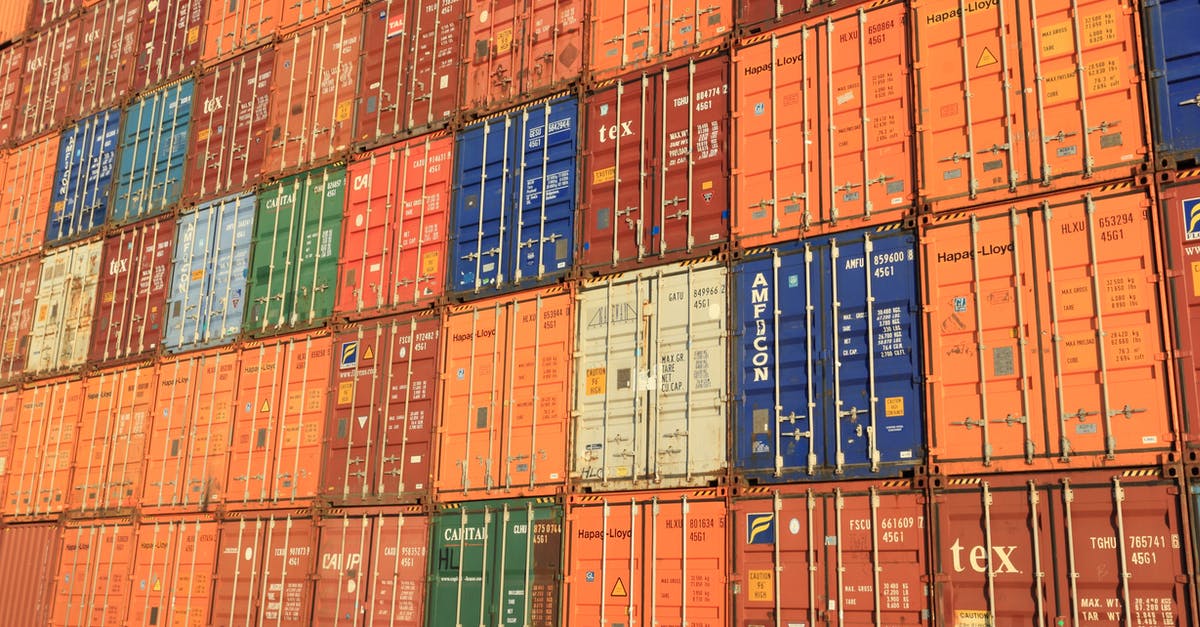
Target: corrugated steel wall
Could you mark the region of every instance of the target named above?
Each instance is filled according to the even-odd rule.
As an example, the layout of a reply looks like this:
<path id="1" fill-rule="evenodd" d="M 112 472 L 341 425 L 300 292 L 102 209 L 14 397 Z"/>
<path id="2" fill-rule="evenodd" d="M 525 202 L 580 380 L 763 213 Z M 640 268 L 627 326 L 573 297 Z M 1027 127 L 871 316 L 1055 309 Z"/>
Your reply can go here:
<path id="1" fill-rule="evenodd" d="M 0 10 L 0 615 L 3 625 L 682 625 L 1191 625 L 1200 620 L 1195 579 L 1200 532 L 1200 209 L 1200 45 L 1195 2 L 1114 0 L 632 1 L 540 0 L 9 0 Z"/>

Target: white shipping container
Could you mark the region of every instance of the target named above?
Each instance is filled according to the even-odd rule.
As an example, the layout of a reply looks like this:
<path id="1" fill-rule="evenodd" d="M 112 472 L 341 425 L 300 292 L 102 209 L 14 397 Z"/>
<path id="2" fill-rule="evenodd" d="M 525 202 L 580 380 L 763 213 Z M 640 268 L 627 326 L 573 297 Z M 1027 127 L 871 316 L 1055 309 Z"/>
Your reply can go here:
<path id="1" fill-rule="evenodd" d="M 726 468 L 727 308 L 725 267 L 715 262 L 687 262 L 587 281 L 580 287 L 576 344 L 574 450 L 572 476 L 579 485 L 591 490 L 625 490 L 705 485 Z"/>
<path id="2" fill-rule="evenodd" d="M 31 373 L 50 371 L 82 365 L 87 357 L 99 275 L 99 266 L 103 241 L 97 241 L 60 250 L 46 256 L 43 261 L 26 370 Z"/>

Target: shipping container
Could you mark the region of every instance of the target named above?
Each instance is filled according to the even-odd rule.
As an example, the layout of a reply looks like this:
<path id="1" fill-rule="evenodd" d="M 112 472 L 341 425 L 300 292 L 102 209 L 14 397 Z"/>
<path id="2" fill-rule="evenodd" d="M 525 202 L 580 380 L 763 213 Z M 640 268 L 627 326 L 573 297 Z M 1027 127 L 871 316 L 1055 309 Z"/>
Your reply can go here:
<path id="1" fill-rule="evenodd" d="M 467 0 L 438 0 L 434 2 L 411 0 L 381 0 L 365 7 L 365 29 L 355 125 L 355 143 L 368 144 L 439 128 L 449 123 L 460 107 L 462 86 L 460 71 L 463 63 Z"/>
<path id="2" fill-rule="evenodd" d="M 467 14 L 466 41 L 463 57 L 466 72 L 463 105 L 468 115 L 491 111 L 533 97 L 564 89 L 579 78 L 584 64 L 584 32 L 588 9 L 581 0 L 474 0 Z"/>
<path id="3" fill-rule="evenodd" d="M 282 35 L 293 32 L 320 20 L 330 18 L 344 11 L 355 9 L 361 6 L 363 0 L 247 0 L 243 2 L 216 0 L 209 0 L 203 31 L 205 38 L 202 57 L 205 64 L 211 65 L 232 56 L 273 41 Z"/>
<path id="4" fill-rule="evenodd" d="M 42 249 L 54 185 L 59 139 L 58 135 L 49 135 L 6 151 L 0 159 L 0 242 L 0 259 L 10 260 Z"/>
<path id="5" fill-rule="evenodd" d="M 229 449 L 230 466 L 226 491 L 226 506 L 234 508 L 274 508 L 304 505 L 320 495 L 319 479 L 324 451 L 324 428 L 326 422 L 332 365 L 332 340 L 326 333 L 288 336 L 268 341 L 246 343 L 239 358 L 238 390 Z"/>
<path id="6" fill-rule="evenodd" d="M 8 144 L 21 125 L 23 108 L 26 104 L 23 98 L 22 88 L 26 69 L 25 60 L 28 46 L 22 41 L 0 50 L 0 144 Z"/>
<path id="7" fill-rule="evenodd" d="M 58 575 L 50 627 L 69 627 L 93 625 L 124 625 L 131 590 L 130 581 L 134 566 L 135 528 L 130 517 L 80 523 L 69 523 L 63 526 Z"/>
<path id="8" fill-rule="evenodd" d="M 121 114 L 120 110 L 111 110 L 88 117 L 64 131 L 61 137 L 45 237 L 47 245 L 56 245 L 84 237 L 100 229 L 106 221 L 111 195 L 116 153 L 119 137 Z"/>
<path id="9" fill-rule="evenodd" d="M 571 479 L 583 490 L 621 490 L 700 486 L 723 480 L 727 467 L 726 424 L 728 331 L 727 324 L 726 268 L 718 261 L 698 261 L 657 267 L 583 282 L 579 287 L 574 353 L 575 357 Z"/>
<path id="10" fill-rule="evenodd" d="M 218 526 L 212 515 L 192 517 L 141 517 L 135 535 L 135 554 L 131 576 L 131 590 L 127 620 L 129 625 L 171 625 L 175 627 L 204 627 L 210 624 L 208 620 L 216 558 Z"/>
<path id="11" fill-rule="evenodd" d="M 734 622 L 739 625 L 768 624 L 909 625 L 930 624 L 931 602 L 927 578 L 926 530 L 925 494 L 908 480 L 869 482 L 863 481 L 748 488 L 732 504 L 729 519 L 734 544 L 732 574 Z M 970 625 L 943 617 L 945 624 Z"/>
<path id="12" fill-rule="evenodd" d="M 321 521 L 320 564 L 317 577 L 313 624 L 328 627 L 352 626 L 377 627 L 424 627 L 429 521 L 421 505 L 363 510 L 333 510 Z"/>
<path id="13" fill-rule="evenodd" d="M 1200 170 L 1186 170 L 1165 178 L 1157 187 L 1159 202 L 1158 211 L 1165 223 L 1164 275 L 1171 298 L 1172 307 L 1167 318 L 1173 342 L 1172 351 L 1178 382 L 1179 407 L 1175 410 L 1181 442 L 1185 447 L 1200 447 L 1200 364 L 1196 356 L 1200 341 L 1200 316 L 1195 313 L 1200 304 L 1200 197 Z"/>
<path id="14" fill-rule="evenodd" d="M 900 1 L 843 8 L 833 14 L 808 20 L 796 26 L 746 38 L 734 53 L 735 95 L 734 102 L 735 200 L 732 235 L 744 248 L 901 220 L 913 211 L 914 199 L 912 116 L 909 93 L 911 59 L 908 50 L 906 5 Z"/>
<path id="15" fill-rule="evenodd" d="M 143 222 L 106 237 L 100 266 L 99 291 L 89 354 L 90 361 L 96 363 L 157 354 L 162 341 L 173 243 L 176 229 L 176 220 L 170 216 L 159 220 Z"/>
<path id="16" fill-rule="evenodd" d="M 307 627 L 310 623 L 313 595 L 313 581 L 317 568 L 318 532 L 312 513 L 301 510 L 279 510 L 232 518 L 220 524 L 216 574 L 212 594 L 211 625 L 273 625 L 277 627 Z"/>
<path id="17" fill-rule="evenodd" d="M 8 521 L 56 518 L 64 510 L 71 485 L 72 464 L 83 400 L 83 385 L 78 378 L 66 378 L 29 384 L 21 392 L 17 430 L 12 451 L 3 515 Z"/>
<path id="18" fill-rule="evenodd" d="M 454 139 L 447 133 L 435 133 L 397 145 L 384 147 L 349 165 L 346 176 L 352 184 L 347 192 L 346 213 L 340 262 L 337 311 L 354 318 L 428 306 L 442 295 L 446 283 L 447 223 L 451 201 Z"/>
<path id="19" fill-rule="evenodd" d="M 29 13 L 28 29 L 33 30 L 41 30 L 51 23 L 65 16 L 73 14 L 80 9 L 83 4 L 88 3 L 94 4 L 96 0 L 33 0 Z"/>
<path id="20" fill-rule="evenodd" d="M 0 8 L 0 44 L 15 39 L 26 31 L 30 17 L 31 5 L 30 0 L 12 0 Z"/>
<path id="21" fill-rule="evenodd" d="M 621 2 L 590 2 L 589 26 L 590 52 L 588 71 L 591 77 L 609 77 L 662 64 L 681 57 L 706 52 L 725 44 L 734 27 L 734 8 L 731 0 L 710 0 L 706 2 L 676 2 L 669 0 L 636 0 Z"/>
<path id="22" fill-rule="evenodd" d="M 258 208 L 247 285 L 247 309 L 244 327 L 251 335 L 271 335 L 290 330 L 316 326 L 332 315 L 337 296 L 336 289 L 345 193 L 346 169 L 344 164 L 336 164 L 286 178 L 263 187 L 258 194 Z"/>
<path id="23" fill-rule="evenodd" d="M 131 510 L 137 507 L 141 498 L 149 423 L 158 385 L 158 372 L 152 363 L 97 372 L 85 379 L 84 400 L 73 464 L 73 476 L 67 506 L 72 515 L 85 516 L 106 515 L 116 510 Z"/>
<path id="24" fill-rule="evenodd" d="M 167 350 L 179 351 L 229 343 L 240 334 L 246 295 L 246 275 L 248 270 L 256 203 L 253 193 L 239 196 L 231 196 L 203 204 L 194 212 L 182 216 L 179 221 L 172 265 L 173 269 L 168 300 L 168 314 L 164 345 Z"/>
<path id="25" fill-rule="evenodd" d="M 274 47 L 263 47 L 230 60 L 202 73 L 197 80 L 196 106 L 188 154 L 193 164 L 185 180 L 184 198 L 192 203 L 252 189 L 261 179 L 268 139 L 269 117 L 275 85 L 274 72 L 275 58 Z M 262 0 L 266 2 L 281 2 L 286 0 Z M 218 0 L 212 6 L 227 4 Z"/>
<path id="26" fill-rule="evenodd" d="M 1195 166 L 1200 155 L 1200 120 L 1195 111 L 1200 84 L 1197 80 L 1197 68 L 1200 46 L 1187 26 L 1195 18 L 1196 8 L 1190 3 L 1177 0 L 1159 0 L 1154 2 L 1138 3 L 1141 8 L 1149 94 L 1152 105 L 1154 152 L 1160 167 L 1169 168 Z"/>
<path id="27" fill-rule="evenodd" d="M 0 527 L 0 573 L 4 573 L 3 583 L 0 587 L 0 624 L 11 625 L 45 625 L 49 624 L 53 601 L 53 590 L 55 583 L 60 552 L 61 532 L 57 524 L 38 524 L 34 525 L 13 525 Z"/>
<path id="28" fill-rule="evenodd" d="M 807 239 L 798 243 L 749 252 L 734 268 L 734 391 L 735 472 L 750 482 L 773 482 L 851 476 L 896 476 L 925 461 L 919 329 L 920 324 L 915 232 L 892 226 Z"/>
<path id="29" fill-rule="evenodd" d="M 15 465 L 18 461 L 14 455 L 17 433 L 22 411 L 21 390 L 18 386 L 0 388 L 0 503 L 6 503 L 7 489 L 10 477 L 15 473 Z M 4 551 L 0 541 L 0 554 Z"/>
<path id="30" fill-rule="evenodd" d="M 125 111 L 125 121 L 121 136 L 113 206 L 109 221 L 115 223 L 145 219 L 172 209 L 181 200 L 187 166 L 187 149 L 193 111 L 194 80 L 185 80 L 139 97 Z"/>
<path id="31" fill-rule="evenodd" d="M 229 467 L 229 450 L 240 366 L 237 351 L 219 349 L 203 353 L 167 358 L 161 362 L 153 413 L 148 429 L 144 488 L 140 509 L 145 513 L 182 511 L 187 512 L 206 511 L 223 500 Z"/>
<path id="32" fill-rule="evenodd" d="M 1186 545 L 1188 532 L 1182 486 L 1176 481 L 1159 478 L 1157 468 L 1022 475 L 1002 474 L 956 478 L 932 493 L 930 536 L 936 613 L 946 624 L 975 625 L 1195 625 Z"/>
<path id="33" fill-rule="evenodd" d="M 535 102 L 523 108 L 496 115 L 457 134 L 457 156 L 449 290 L 470 297 L 539 285 L 566 273 L 573 264 L 576 197 L 578 102 L 574 97 Z"/>
<path id="34" fill-rule="evenodd" d="M 1157 242 L 1159 220 L 1148 188 L 1123 183 L 978 209 L 968 213 L 927 216 L 920 235 L 922 272 L 929 460 L 933 474 L 1018 471 L 1154 464 L 1173 447 L 1171 370 L 1163 311 L 1163 279 Z"/>
<path id="35" fill-rule="evenodd" d="M 717 627 L 730 624 L 727 593 L 729 534 L 724 489 L 644 492 L 573 496 L 568 504 L 566 542 L 565 597 L 566 625 L 689 625 L 697 627 Z"/>
<path id="36" fill-rule="evenodd" d="M 613 86 L 588 97 L 583 172 L 583 194 L 580 266 L 619 268 L 711 253 L 729 239 L 730 164 L 729 151 L 729 57 L 723 54 L 706 60 L 689 59 L 687 63 L 613 81 Z"/>
<path id="37" fill-rule="evenodd" d="M 36 310 L 36 298 L 39 284 L 41 260 L 37 255 L 0 266 L 0 381 L 17 380 L 24 372 L 30 344 L 30 337 Z"/>
<path id="38" fill-rule="evenodd" d="M 573 294 L 560 286 L 449 308 L 444 326 L 445 348 L 441 363 L 441 403 L 437 434 L 437 463 L 434 478 L 435 500 L 450 501 L 503 497 L 550 495 L 565 491 L 568 469 L 566 452 L 570 414 L 570 375 L 572 347 Z"/>
<path id="39" fill-rule="evenodd" d="M 333 502 L 352 504 L 384 504 L 428 502 L 432 473 L 432 430 L 440 414 L 438 397 L 439 363 L 442 346 L 442 322 L 439 315 L 417 314 L 389 319 L 375 320 L 348 327 L 333 338 L 338 357 L 334 380 L 333 406 L 326 425 L 322 495 Z"/>
<path id="40" fill-rule="evenodd" d="M 141 18 L 139 44 L 134 61 L 135 67 L 133 89 L 139 92 L 192 72 L 199 62 L 202 44 L 201 35 L 205 13 L 209 0 L 176 0 L 165 2 L 160 1 L 146 1 Z"/>
<path id="41" fill-rule="evenodd" d="M 346 156 L 353 138 L 355 102 L 359 85 L 359 61 L 363 35 L 363 13 L 356 11 L 319 23 L 286 37 L 275 46 L 275 94 L 268 120 L 269 133 L 264 165 L 264 173 L 293 172 L 315 164 L 325 163 Z"/>
<path id="42" fill-rule="evenodd" d="M 847 6 L 845 2 L 838 0 L 776 0 L 772 2 L 765 2 L 761 0 L 738 0 L 738 9 L 737 26 L 741 35 L 753 35 L 839 8 Z M 851 0 L 850 5 L 859 4 L 862 0 Z"/>
<path id="43" fill-rule="evenodd" d="M 72 106 L 73 89 L 82 23 L 77 20 L 63 20 L 47 26 L 31 34 L 23 44 L 25 51 L 24 75 L 21 84 L 21 95 L 18 100 L 20 110 L 17 115 L 17 124 L 13 134 L 14 139 L 28 141 L 47 131 L 57 130 L 69 121 L 68 112 Z"/>
<path id="44" fill-rule="evenodd" d="M 963 3 L 958 0 L 917 0 L 912 3 L 914 89 L 920 202 L 936 211 L 962 209 L 989 202 L 1125 178 L 1144 170 L 1150 162 L 1137 7 L 1127 0 L 1054 0 L 1030 5 L 1013 0 Z"/>
<path id="45" fill-rule="evenodd" d="M 58 370 L 77 368 L 85 364 L 90 344 L 90 337 L 96 305 L 96 296 L 100 275 L 100 264 L 103 241 L 94 241 L 58 250 L 45 256 L 42 261 L 35 315 L 30 336 L 26 368 L 28 374 L 36 376 Z"/>
<path id="46" fill-rule="evenodd" d="M 540 498 L 441 505 L 431 521 L 429 592 L 425 609 L 431 627 L 444 624 L 521 625 L 532 627 L 553 627 L 559 624 L 563 529 L 563 507 L 553 498 Z"/>
<path id="47" fill-rule="evenodd" d="M 144 0 L 98 0 L 98 2 L 87 2 L 90 6 L 81 14 L 70 19 L 80 22 L 76 70 L 69 82 L 71 89 L 69 115 L 74 118 L 119 105 L 131 90 L 134 79 L 136 57 L 141 36 L 143 7 L 148 3 Z"/>

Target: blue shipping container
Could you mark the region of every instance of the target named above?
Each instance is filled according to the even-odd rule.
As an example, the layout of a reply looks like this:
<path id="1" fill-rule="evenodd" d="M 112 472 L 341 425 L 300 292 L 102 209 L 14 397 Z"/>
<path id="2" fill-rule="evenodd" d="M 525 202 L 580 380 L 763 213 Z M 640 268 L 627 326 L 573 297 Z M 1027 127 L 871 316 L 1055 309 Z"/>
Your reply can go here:
<path id="1" fill-rule="evenodd" d="M 185 164 L 192 113 L 194 81 L 189 80 L 157 91 L 138 99 L 126 110 L 124 127 L 121 136 L 115 197 L 110 221 L 116 223 L 137 221 L 166 211 L 179 201 L 182 194 Z"/>
<path id="2" fill-rule="evenodd" d="M 231 343 L 240 334 L 245 300 L 246 281 L 256 208 L 255 195 L 251 194 L 228 197 L 201 205 L 196 211 L 180 217 L 174 251 L 173 270 L 167 306 L 167 322 L 164 345 L 168 351 L 177 352 Z"/>
<path id="3" fill-rule="evenodd" d="M 530 104 L 469 127 L 458 135 L 452 244 L 448 291 L 464 296 L 481 296 L 540 285 L 568 271 L 573 261 L 578 113 L 578 101 L 573 97 Z"/>
<path id="4" fill-rule="evenodd" d="M 749 479 L 765 482 L 790 481 L 848 476 L 892 477 L 922 461 L 924 451 L 919 347 L 919 305 L 914 257 L 915 234 L 905 229 L 884 227 L 804 240 L 800 243 L 757 250 L 734 267 L 736 469 Z"/>
<path id="5" fill-rule="evenodd" d="M 46 243 L 50 245 L 59 244 L 85 236 L 99 229 L 105 222 L 111 189 L 121 114 L 118 109 L 98 113 L 84 119 L 64 131 L 61 138 L 46 233 Z"/>
<path id="6" fill-rule="evenodd" d="M 1195 27 L 1200 18 L 1200 7 L 1195 0 L 1149 0 L 1143 4 L 1143 30 L 1148 56 L 1150 88 L 1154 111 L 1155 152 L 1160 164 L 1171 167 L 1178 162 L 1194 162 L 1200 159 L 1200 38 Z"/>

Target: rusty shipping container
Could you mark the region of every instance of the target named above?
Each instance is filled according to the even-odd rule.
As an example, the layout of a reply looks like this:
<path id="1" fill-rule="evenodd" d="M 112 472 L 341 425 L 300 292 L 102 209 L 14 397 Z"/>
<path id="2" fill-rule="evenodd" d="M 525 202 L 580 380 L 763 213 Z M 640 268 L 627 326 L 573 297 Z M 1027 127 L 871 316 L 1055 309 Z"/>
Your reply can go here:
<path id="1" fill-rule="evenodd" d="M 590 52 L 587 72 L 593 77 L 610 77 L 666 63 L 684 56 L 705 52 L 725 44 L 734 27 L 734 9 L 732 0 L 712 0 L 691 3 L 659 0 L 627 0 L 623 2 L 589 2 L 589 30 Z"/>
<path id="2" fill-rule="evenodd" d="M 712 253 L 729 239 L 730 117 L 730 66 L 728 56 L 723 54 L 616 80 L 586 100 L 587 129 L 584 136 L 583 179 L 583 199 L 580 265 L 600 270 L 655 263 L 685 257 Z"/>
<path id="3" fill-rule="evenodd" d="M 158 387 L 148 428 L 144 476 L 144 489 L 139 507 L 144 513 L 206 511 L 223 500 L 229 468 L 229 453 L 240 367 L 237 351 L 219 349 L 206 352 L 166 358 L 159 365 Z"/>
<path id="4" fill-rule="evenodd" d="M 133 90 L 141 92 L 192 72 L 199 64 L 202 44 L 201 35 L 205 13 L 209 0 L 175 0 L 166 2 L 160 1 L 146 1 L 142 10 L 138 48 L 135 52 Z"/>
<path id="5" fill-rule="evenodd" d="M 83 516 L 103 515 L 117 510 L 129 511 L 139 507 L 145 468 L 147 439 L 155 393 L 158 387 L 158 371 L 152 363 L 97 372 L 85 379 L 84 399 L 73 463 L 72 484 L 66 507 L 73 514 Z"/>
<path id="6" fill-rule="evenodd" d="M 580 0 L 476 0 L 468 11 L 466 28 L 467 40 L 463 54 L 466 72 L 463 105 L 468 115 L 483 113 L 563 89 L 579 78 L 584 62 L 584 35 L 587 3 Z"/>
<path id="7" fill-rule="evenodd" d="M 330 627 L 422 627 L 425 623 L 425 598 L 429 541 L 429 519 L 420 505 L 359 510 L 332 510 L 320 522 L 319 566 L 316 575 L 316 591 L 312 624 Z"/>
<path id="8" fill-rule="evenodd" d="M 1196 311 L 1200 303 L 1200 211 L 1200 170 L 1194 169 L 1173 173 L 1162 173 L 1157 188 L 1159 205 L 1157 209 L 1162 218 L 1165 231 L 1164 275 L 1171 298 L 1171 308 L 1167 317 L 1173 340 L 1172 352 L 1178 381 L 1179 407 L 1175 410 L 1181 442 L 1185 447 L 1200 448 L 1200 363 L 1196 356 L 1200 334 Z"/>
<path id="9" fill-rule="evenodd" d="M 333 346 L 337 351 L 337 366 L 333 375 L 334 397 L 326 428 L 322 482 L 322 495 L 336 504 L 386 504 L 428 502 L 432 478 L 433 428 L 439 417 L 439 365 L 443 341 L 441 315 L 425 313 L 360 323 L 343 329 L 334 339 Z"/>
<path id="10" fill-rule="evenodd" d="M 56 517 L 64 510 L 70 492 L 72 464 L 83 403 L 83 383 L 77 378 L 62 378 L 40 382 L 24 387 L 21 393 L 16 435 L 12 450 L 3 515 L 6 520 L 35 520 Z"/>
<path id="11" fill-rule="evenodd" d="M 583 282 L 579 287 L 574 352 L 575 357 L 571 481 L 582 490 L 626 490 L 702 486 L 721 481 L 727 468 L 727 377 L 728 327 L 725 265 L 712 260 L 662 266 Z"/>
<path id="12" fill-rule="evenodd" d="M 0 247 L 0 259 L 8 260 L 41 250 L 45 239 L 45 233 L 54 185 L 59 139 L 57 135 L 49 135 L 5 151 L 0 160 Z"/>
<path id="13" fill-rule="evenodd" d="M 964 4 L 957 0 L 919 0 L 912 3 L 914 89 L 921 202 L 937 211 L 961 209 L 988 202 L 1124 178 L 1143 170 L 1150 163 L 1140 30 L 1137 7 L 1127 0 L 1055 0 L 1031 6 L 1012 0 L 991 0 Z"/>
<path id="14" fill-rule="evenodd" d="M 729 520 L 733 541 L 732 587 L 734 624 L 850 624 L 911 625 L 928 624 L 932 607 L 926 577 L 929 565 L 926 546 L 925 494 L 910 480 L 816 483 L 803 486 L 756 487 L 741 491 L 731 506 Z"/>
<path id="15" fill-rule="evenodd" d="M 570 381 L 574 309 L 573 294 L 558 286 L 449 308 L 445 318 L 440 419 L 436 431 L 437 463 L 434 476 L 435 500 L 450 501 L 504 497 L 550 495 L 565 491 L 568 468 L 566 452 L 570 407 Z"/>
<path id="16" fill-rule="evenodd" d="M 22 41 L 0 50 L 0 144 L 8 144 L 18 130 L 22 120 L 22 108 L 26 105 L 22 91 L 26 68 L 25 61 L 28 46 Z"/>
<path id="17" fill-rule="evenodd" d="M 0 527 L 0 569 L 4 582 L 0 589 L 0 624 L 11 625 L 45 625 L 49 623 L 53 602 L 53 590 L 56 580 L 58 562 L 60 553 L 61 531 L 57 524 L 37 524 L 33 525 L 15 525 Z"/>
<path id="18" fill-rule="evenodd" d="M 454 140 L 449 133 L 433 133 L 404 143 L 380 148 L 348 166 L 349 189 L 347 193 L 336 311 L 352 318 L 360 318 L 386 312 L 420 308 L 432 304 L 442 295 L 446 283 L 447 226 L 450 209 L 453 172 Z"/>
<path id="19" fill-rule="evenodd" d="M 358 104 L 355 119 L 355 143 L 368 145 L 438 128 L 449 123 L 460 107 L 462 90 L 461 71 L 464 55 L 467 0 L 438 0 L 434 2 L 415 0 L 381 0 L 365 7 L 365 25 Z"/>
<path id="20" fill-rule="evenodd" d="M 638 492 L 571 496 L 567 509 L 565 588 L 566 625 L 665 624 L 686 624 L 698 627 L 718 627 L 732 624 L 728 604 L 728 507 L 724 488 L 707 490 Z"/>
<path id="21" fill-rule="evenodd" d="M 993 474 L 955 478 L 932 492 L 930 534 L 936 616 L 955 624 L 1034 625 L 1190 625 L 1195 623 L 1191 596 L 1186 505 L 1180 481 L 1160 478 L 1158 468 L 1027 474 Z"/>
<path id="22" fill-rule="evenodd" d="M 40 273 L 41 259 L 35 255 L 24 259 L 0 266 L 0 381 L 15 380 L 24 373 L 29 349 L 30 336 L 36 311 L 36 302 Z"/>
<path id="23" fill-rule="evenodd" d="M 331 372 L 332 341 L 327 333 L 299 334 L 245 344 L 239 356 L 238 390 L 229 449 L 229 471 L 225 494 L 226 507 L 243 509 L 293 507 L 306 505 L 320 494 L 319 479 L 324 451 L 324 428 L 326 423 Z"/>
<path id="24" fill-rule="evenodd" d="M 359 83 L 359 60 L 363 37 L 363 13 L 355 11 L 319 23 L 286 37 L 275 45 L 275 94 L 268 119 L 267 149 L 264 159 L 264 173 L 292 172 L 343 157 L 348 151 L 353 138 L 355 105 Z"/>
<path id="25" fill-rule="evenodd" d="M 216 567 L 212 593 L 211 625 L 273 625 L 277 627 L 308 627 L 310 622 L 318 555 L 318 529 L 311 512 L 303 510 L 277 510 L 229 517 L 220 526 Z"/>
<path id="26" fill-rule="evenodd" d="M 208 7 L 202 31 L 205 37 L 202 53 L 202 59 L 205 65 L 209 66 L 257 47 L 274 42 L 278 38 L 321 20 L 330 18 L 342 12 L 361 7 L 361 0 L 248 0 L 244 1 L 208 0 Z"/>
<path id="27" fill-rule="evenodd" d="M 1158 236 L 1159 222 L 1150 189 L 1127 183 L 982 208 L 970 213 L 934 215 L 926 221 L 919 236 L 922 265 L 926 384 L 931 472 L 949 474 L 1157 463 L 1174 446 L 1173 406 Z"/>
<path id="28" fill-rule="evenodd" d="M 134 566 L 135 528 L 131 518 L 116 518 L 99 521 L 75 522 L 63 524 L 61 549 L 52 616 L 49 624 L 53 627 L 124 624 L 129 605 L 130 581 Z"/>
<path id="29" fill-rule="evenodd" d="M 741 246 L 748 247 L 897 221 L 911 213 L 914 205 L 912 110 L 909 89 L 911 60 L 908 51 L 908 20 L 904 2 L 892 2 L 848 7 L 792 27 L 749 37 L 733 52 L 735 81 L 734 116 L 735 187 L 733 237 Z"/>
<path id="30" fill-rule="evenodd" d="M 30 375 L 41 375 L 54 371 L 78 368 L 86 362 L 100 276 L 100 261 L 103 243 L 100 239 L 59 250 L 45 256 L 42 261 L 35 316 L 31 333 L 26 368 Z"/>
<path id="31" fill-rule="evenodd" d="M 33 33 L 21 44 L 25 49 L 25 62 L 19 102 L 19 111 L 13 137 L 21 141 L 29 141 L 47 131 L 56 130 L 69 121 L 68 112 L 72 106 L 73 87 L 82 25 L 78 20 L 62 20 Z"/>
<path id="32" fill-rule="evenodd" d="M 89 354 L 90 361 L 96 363 L 157 354 L 163 336 L 168 284 L 171 271 L 172 249 L 176 228 L 175 218 L 167 217 L 156 221 L 139 223 L 106 238 L 100 264 L 99 291 Z"/>
<path id="33" fill-rule="evenodd" d="M 170 625 L 180 627 L 203 627 L 210 624 L 208 620 L 216 558 L 218 524 L 212 515 L 193 515 L 185 517 L 141 517 L 136 529 L 134 553 L 127 620 L 129 625 Z"/>
<path id="34" fill-rule="evenodd" d="M 76 69 L 69 81 L 71 92 L 68 115 L 73 118 L 119 105 L 130 92 L 134 81 L 138 45 L 141 39 L 145 0 L 100 0 L 90 6 L 81 14 L 70 19 L 80 23 Z"/>

